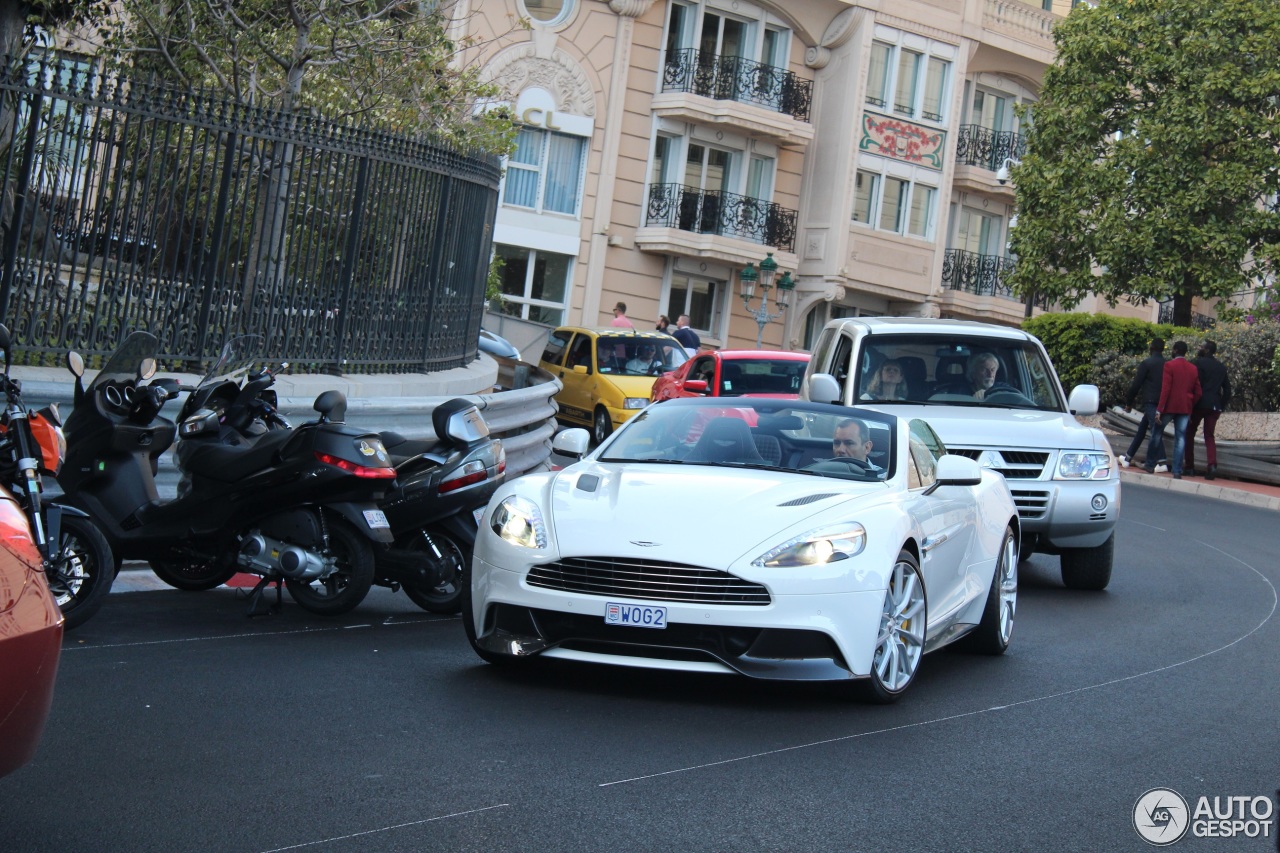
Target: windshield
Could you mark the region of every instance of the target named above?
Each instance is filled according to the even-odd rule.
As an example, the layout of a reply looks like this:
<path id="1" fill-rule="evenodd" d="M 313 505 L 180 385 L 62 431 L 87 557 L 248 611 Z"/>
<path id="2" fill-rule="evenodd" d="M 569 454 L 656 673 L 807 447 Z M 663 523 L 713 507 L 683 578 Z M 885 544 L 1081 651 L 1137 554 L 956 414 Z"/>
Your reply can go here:
<path id="1" fill-rule="evenodd" d="M 238 383 L 240 378 L 239 374 L 246 372 L 258 358 L 264 347 L 264 338 L 259 335 L 242 335 L 226 341 L 218 359 L 211 366 L 199 384 L 199 388 L 226 379 L 234 379 Z"/>
<path id="2" fill-rule="evenodd" d="M 638 462 L 754 468 L 869 482 L 891 479 L 895 471 L 897 417 L 858 408 L 760 398 L 736 398 L 731 405 L 708 398 L 675 400 L 649 406 L 625 426 L 598 458 L 604 462 Z"/>
<path id="3" fill-rule="evenodd" d="M 1060 386 L 1042 350 L 1032 341 L 976 336 L 906 334 L 902 335 L 875 335 L 864 338 L 856 376 L 855 399 L 878 403 L 943 403 L 955 405 L 1034 409 L 1059 412 L 1066 410 Z"/>
<path id="4" fill-rule="evenodd" d="M 599 373 L 614 375 L 655 376 L 677 369 L 689 359 L 682 345 L 673 338 L 665 336 L 613 336 L 603 335 L 596 340 L 596 357 Z"/>
<path id="5" fill-rule="evenodd" d="M 102 384 L 130 384 L 139 378 L 139 372 L 145 359 L 156 359 L 158 351 L 158 339 L 149 332 L 136 331 L 129 334 L 116 349 L 89 386 L 90 392 Z"/>

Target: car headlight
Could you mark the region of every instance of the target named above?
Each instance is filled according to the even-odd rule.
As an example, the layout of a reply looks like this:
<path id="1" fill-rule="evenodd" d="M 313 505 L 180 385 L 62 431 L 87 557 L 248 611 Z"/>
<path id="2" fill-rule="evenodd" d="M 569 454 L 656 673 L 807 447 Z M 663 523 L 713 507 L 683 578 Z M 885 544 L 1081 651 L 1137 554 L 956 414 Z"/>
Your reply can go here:
<path id="1" fill-rule="evenodd" d="M 642 409 L 648 405 L 651 399 L 647 397 L 642 397 L 640 398 L 625 398 L 624 403 L 624 409 Z"/>
<path id="2" fill-rule="evenodd" d="M 494 533 L 507 542 L 517 546 L 538 549 L 547 548 L 548 539 L 546 527 L 539 507 L 531 501 L 521 496 L 512 496 L 503 500 L 492 513 L 490 520 L 490 526 Z"/>
<path id="3" fill-rule="evenodd" d="M 756 558 L 751 565 L 762 567 L 791 567 L 823 564 L 853 557 L 862 551 L 866 542 L 865 528 L 859 523 L 848 523 L 840 525 L 829 526 L 812 530 L 787 541 Z"/>
<path id="4" fill-rule="evenodd" d="M 1065 452 L 1060 455 L 1055 479 L 1074 480 L 1097 480 L 1110 478 L 1111 470 L 1111 458 L 1109 454 L 1093 452 Z"/>

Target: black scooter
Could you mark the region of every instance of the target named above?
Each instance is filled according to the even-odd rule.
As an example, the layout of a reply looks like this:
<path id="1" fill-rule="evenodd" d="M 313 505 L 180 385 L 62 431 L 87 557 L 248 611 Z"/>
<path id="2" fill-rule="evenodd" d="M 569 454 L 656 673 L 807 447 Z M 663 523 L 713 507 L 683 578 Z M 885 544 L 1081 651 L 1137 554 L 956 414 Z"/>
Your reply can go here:
<path id="1" fill-rule="evenodd" d="M 181 589 L 208 589 L 223 583 L 239 570 L 262 577 L 252 596 L 251 614 L 279 608 L 281 580 L 302 608 L 325 615 L 347 612 L 362 601 L 374 581 L 374 544 L 388 545 L 393 539 L 386 517 L 378 507 L 396 473 L 378 435 L 344 426 L 345 400 L 338 391 L 324 392 L 314 403 L 320 419 L 293 430 L 273 433 L 247 444 L 224 444 L 217 412 L 188 401 L 178 425 L 160 415 L 164 403 L 186 390 L 171 378 L 148 381 L 155 371 L 158 340 L 147 332 L 130 334 L 86 389 L 83 384 L 83 361 L 73 354 L 68 363 L 76 377 L 74 413 L 66 420 L 67 458 L 60 480 L 65 502 L 88 513 L 102 529 L 118 558 L 147 560 L 162 579 Z M 176 433 L 182 436 L 179 464 L 190 481 L 175 500 L 161 501 L 155 483 L 158 457 L 173 444 Z M 264 609 L 262 591 L 273 582 L 277 584 L 276 605 Z M 234 358 L 237 349 L 229 344 L 222 359 Z"/>
<path id="2" fill-rule="evenodd" d="M 462 571 L 470 560 L 478 530 L 478 516 L 505 477 L 506 457 L 500 441 L 492 436 L 477 406 L 469 400 L 455 397 L 431 410 L 435 440 L 410 439 L 393 432 L 378 433 L 396 468 L 396 481 L 379 505 L 385 513 L 395 540 L 390 546 L 375 547 L 375 584 L 404 591 L 417 606 L 436 613 L 457 613 L 460 609 Z M 207 376 L 183 407 L 197 406 L 214 410 L 221 428 L 219 440 L 231 444 L 256 442 L 266 435 L 292 428 L 277 410 L 277 400 L 271 386 L 279 372 L 263 367 L 247 374 L 242 385 L 230 376 Z M 178 445 L 179 467 L 184 467 L 184 445 Z"/>

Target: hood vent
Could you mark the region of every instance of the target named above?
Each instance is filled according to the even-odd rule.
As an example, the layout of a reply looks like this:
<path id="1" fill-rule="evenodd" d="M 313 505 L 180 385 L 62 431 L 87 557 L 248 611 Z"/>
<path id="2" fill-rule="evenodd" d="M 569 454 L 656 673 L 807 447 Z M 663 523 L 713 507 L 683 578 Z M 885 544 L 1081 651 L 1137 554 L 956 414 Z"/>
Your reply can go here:
<path id="1" fill-rule="evenodd" d="M 817 494 L 793 499 L 778 505 L 780 507 L 788 507 L 801 506 L 821 500 L 838 496 L 839 493 L 821 493 Z"/>

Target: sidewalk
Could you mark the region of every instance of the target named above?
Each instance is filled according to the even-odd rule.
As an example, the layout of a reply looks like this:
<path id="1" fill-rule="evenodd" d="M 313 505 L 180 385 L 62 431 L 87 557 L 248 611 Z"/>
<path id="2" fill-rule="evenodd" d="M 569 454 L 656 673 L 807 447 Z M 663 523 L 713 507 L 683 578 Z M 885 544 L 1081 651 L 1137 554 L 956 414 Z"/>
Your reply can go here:
<path id="1" fill-rule="evenodd" d="M 1205 480 L 1202 475 L 1196 476 L 1184 475 L 1183 479 L 1175 480 L 1170 473 L 1160 474 L 1147 473 L 1140 465 L 1120 470 L 1122 483 L 1127 483 L 1238 503 L 1259 508 L 1280 511 L 1280 487 L 1219 477 L 1212 481 Z"/>

